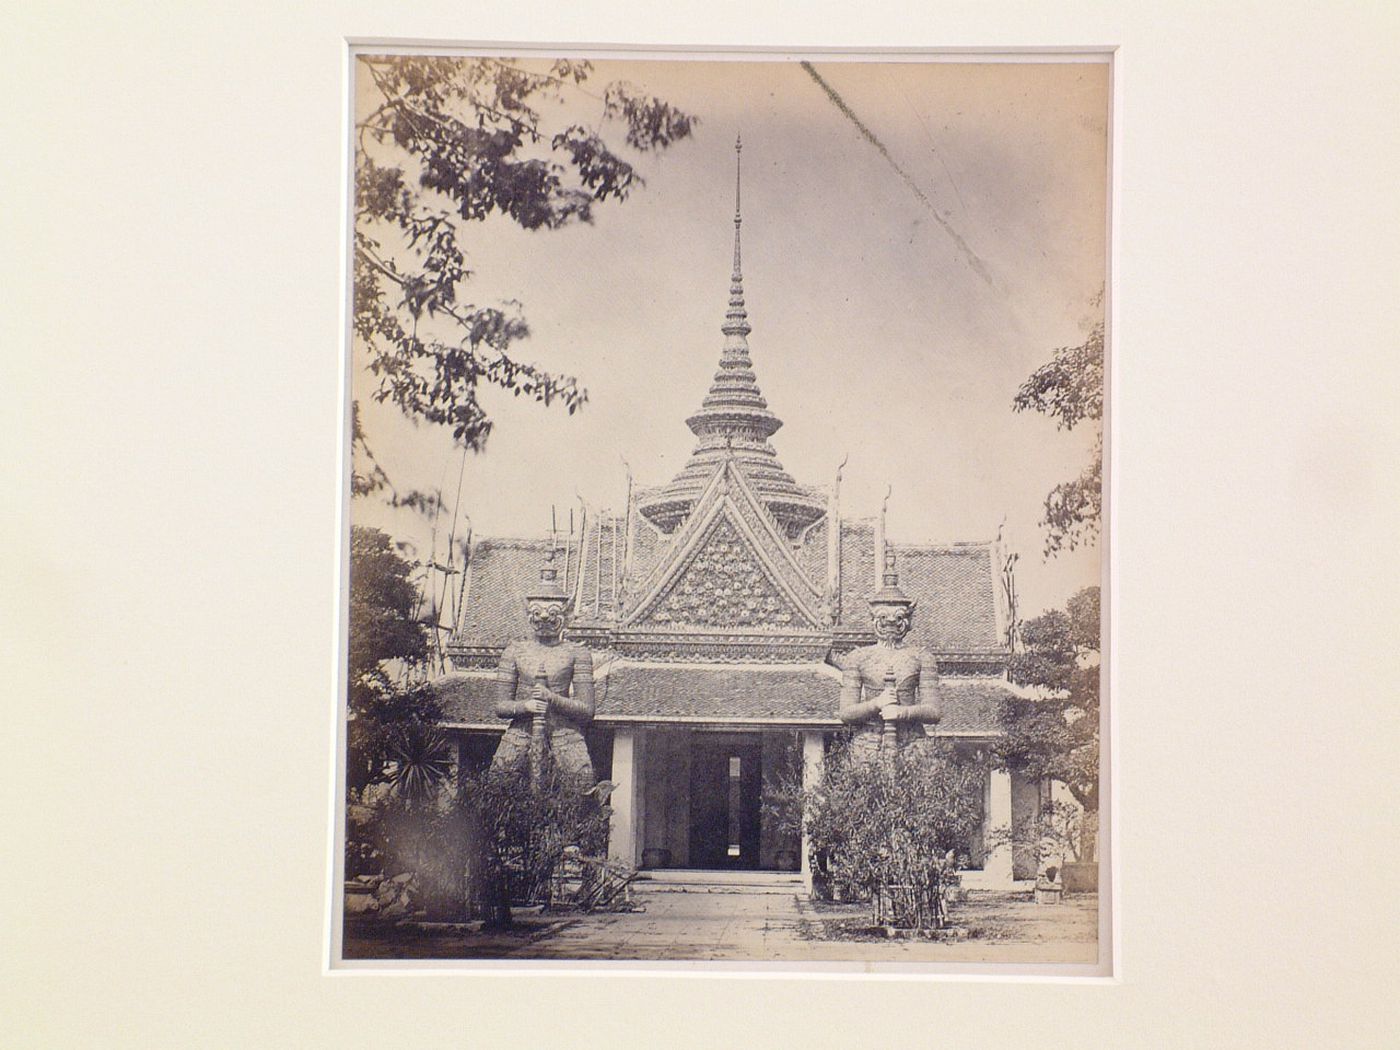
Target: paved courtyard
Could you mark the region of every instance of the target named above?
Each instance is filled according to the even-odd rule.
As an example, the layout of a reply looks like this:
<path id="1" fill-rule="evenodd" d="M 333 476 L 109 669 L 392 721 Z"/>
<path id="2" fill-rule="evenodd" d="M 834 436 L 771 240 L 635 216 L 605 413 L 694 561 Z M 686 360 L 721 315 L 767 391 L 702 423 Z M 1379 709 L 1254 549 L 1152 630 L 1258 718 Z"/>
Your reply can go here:
<path id="1" fill-rule="evenodd" d="M 523 916 L 518 929 L 494 934 L 466 930 L 410 928 L 366 931 L 346 935 L 346 958 L 366 959 L 400 958 L 561 960 L 790 961 L 814 962 L 1091 963 L 1096 961 L 1097 898 L 1093 895 L 1076 896 L 1059 905 L 1035 905 L 1026 895 L 975 891 L 954 910 L 954 923 L 969 930 L 967 939 L 943 942 L 857 939 L 864 912 L 861 907 L 817 904 L 795 892 L 690 889 L 643 890 L 637 894 L 642 911 L 583 915 Z"/>

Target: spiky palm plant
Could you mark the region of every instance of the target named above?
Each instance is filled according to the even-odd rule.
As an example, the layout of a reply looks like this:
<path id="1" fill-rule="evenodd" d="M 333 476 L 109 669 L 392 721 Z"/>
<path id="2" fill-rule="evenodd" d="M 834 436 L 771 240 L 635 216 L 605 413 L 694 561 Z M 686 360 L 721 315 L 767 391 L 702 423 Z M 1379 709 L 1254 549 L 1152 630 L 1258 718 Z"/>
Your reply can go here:
<path id="1" fill-rule="evenodd" d="M 397 794 L 410 804 L 422 804 L 435 798 L 441 788 L 451 776 L 452 762 L 450 742 L 440 729 L 423 723 L 411 722 L 396 729 L 390 739 L 388 749 L 393 765 L 389 780 Z"/>

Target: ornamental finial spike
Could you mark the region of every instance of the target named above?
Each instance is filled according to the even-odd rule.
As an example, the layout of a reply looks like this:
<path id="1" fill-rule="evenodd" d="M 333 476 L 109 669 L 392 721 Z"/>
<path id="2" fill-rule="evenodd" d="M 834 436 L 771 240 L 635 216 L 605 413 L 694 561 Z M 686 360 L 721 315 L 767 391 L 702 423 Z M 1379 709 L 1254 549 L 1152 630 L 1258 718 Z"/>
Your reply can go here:
<path id="1" fill-rule="evenodd" d="M 741 222 L 741 159 L 742 145 L 741 136 L 736 135 L 736 200 L 735 219 L 736 223 Z"/>
<path id="2" fill-rule="evenodd" d="M 726 315 L 726 323 L 722 330 L 729 335 L 732 327 L 737 331 L 742 327 L 742 335 L 750 331 L 746 318 L 743 293 L 741 262 L 741 151 L 742 147 L 741 140 L 736 136 L 736 195 L 733 269 L 731 279 L 729 309 Z"/>

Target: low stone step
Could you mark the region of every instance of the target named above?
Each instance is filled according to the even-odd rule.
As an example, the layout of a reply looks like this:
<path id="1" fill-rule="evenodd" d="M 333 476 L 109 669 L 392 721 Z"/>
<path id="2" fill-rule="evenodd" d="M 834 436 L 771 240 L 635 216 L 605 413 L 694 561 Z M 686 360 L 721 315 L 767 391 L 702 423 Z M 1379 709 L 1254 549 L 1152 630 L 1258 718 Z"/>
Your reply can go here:
<path id="1" fill-rule="evenodd" d="M 694 894 L 774 895 L 789 896 L 806 891 L 801 881 L 794 884 L 777 885 L 773 884 L 746 884 L 658 883 L 634 882 L 632 886 L 633 892 L 638 895 L 685 893 Z"/>
<path id="2" fill-rule="evenodd" d="M 805 892 L 805 886 L 801 875 L 784 872 L 738 872 L 666 869 L 654 869 L 641 872 L 633 884 L 634 891 L 640 893 L 698 893 L 789 894 Z"/>
<path id="3" fill-rule="evenodd" d="M 800 873 L 793 871 L 783 871 L 740 869 L 736 870 L 683 868 L 644 868 L 639 873 L 639 878 L 655 881 L 682 882 L 778 882 L 801 881 Z"/>

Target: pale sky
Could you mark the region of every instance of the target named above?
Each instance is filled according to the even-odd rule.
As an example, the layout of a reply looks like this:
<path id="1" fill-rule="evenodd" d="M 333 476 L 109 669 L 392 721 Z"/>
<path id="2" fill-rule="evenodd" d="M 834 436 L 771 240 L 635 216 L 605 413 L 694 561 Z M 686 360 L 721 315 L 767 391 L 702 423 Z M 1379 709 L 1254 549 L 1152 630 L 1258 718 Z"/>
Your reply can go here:
<path id="1" fill-rule="evenodd" d="M 593 507 L 624 508 L 626 456 L 639 486 L 666 482 L 688 458 L 695 440 L 682 421 L 699 406 L 719 359 L 732 253 L 735 133 L 743 132 L 744 274 L 754 369 L 771 409 L 786 423 L 772 440 L 787 471 L 803 484 L 828 484 L 844 456 L 843 516 L 874 516 L 890 484 L 889 533 L 896 541 L 986 540 L 1003 520 L 1020 560 L 1021 615 L 1032 616 L 1100 578 L 1099 550 L 1083 549 L 1044 561 L 1040 520 L 1046 493 L 1087 466 L 1093 435 L 1085 428 L 1065 435 L 1045 417 L 1010 410 L 1017 387 L 1057 346 L 1080 343 L 1098 310 L 1090 304 L 1105 282 L 1108 66 L 1100 63 L 818 63 L 815 68 L 889 154 L 879 151 L 796 62 L 599 61 L 586 87 L 598 95 L 610 80 L 627 79 L 701 119 L 694 136 L 655 156 L 629 154 L 648 183 L 627 201 L 598 206 L 593 224 L 531 234 L 503 221 L 469 225 L 462 236 L 478 274 L 462 288 L 468 303 L 520 299 L 533 333 L 515 355 L 581 377 L 590 401 L 576 416 L 486 388 L 481 399 L 496 425 L 486 451 L 467 460 L 461 503 L 476 536 L 543 536 L 554 504 L 565 519 L 577 493 Z M 375 453 L 400 488 L 441 486 L 451 506 L 462 459 L 446 431 L 408 426 L 394 409 L 370 403 L 370 379 L 357 367 L 354 388 Z M 360 500 L 353 516 L 428 550 L 430 530 L 421 518 Z M 597 120 L 600 102 L 578 94 L 560 105 L 566 119 Z"/>

